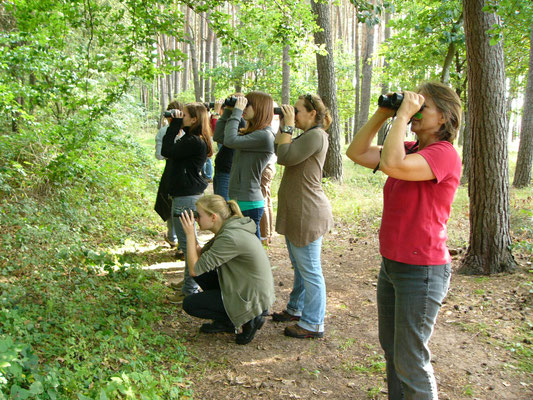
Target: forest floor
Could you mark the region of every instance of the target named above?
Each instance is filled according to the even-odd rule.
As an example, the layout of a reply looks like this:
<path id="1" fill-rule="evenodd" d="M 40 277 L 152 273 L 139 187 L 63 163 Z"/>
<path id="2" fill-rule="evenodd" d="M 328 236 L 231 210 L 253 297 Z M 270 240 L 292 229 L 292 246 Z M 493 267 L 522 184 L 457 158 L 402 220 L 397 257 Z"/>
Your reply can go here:
<path id="1" fill-rule="evenodd" d="M 286 324 L 273 322 L 270 317 L 250 344 L 243 346 L 235 344 L 233 334 L 200 335 L 198 328 L 204 321 L 188 316 L 176 305 L 176 310 L 160 328 L 170 335 L 184 339 L 191 361 L 186 367 L 195 399 L 248 399 L 253 398 L 276 399 L 386 399 L 385 364 L 378 341 L 376 299 L 376 286 L 380 260 L 376 234 L 355 238 L 350 236 L 348 228 L 337 223 L 335 229 L 324 238 L 322 263 L 327 286 L 327 307 L 324 339 L 302 340 L 285 337 L 282 332 Z M 533 336 L 533 296 L 526 282 L 530 281 L 531 260 L 520 254 L 517 258 L 519 265 L 516 273 L 486 277 L 472 277 L 454 273 L 448 295 L 439 315 L 435 331 L 430 343 L 440 399 L 502 399 L 522 400 L 533 399 L 533 355 L 531 343 Z M 291 288 L 293 275 L 283 237 L 276 236 L 268 250 L 275 280 L 276 300 L 272 311 L 284 310 Z M 168 283 L 181 281 L 182 271 L 174 269 L 163 273 Z M 172 253 L 163 249 L 152 262 L 170 262 Z M 457 249 L 453 265 L 455 271 L 463 249 Z"/>

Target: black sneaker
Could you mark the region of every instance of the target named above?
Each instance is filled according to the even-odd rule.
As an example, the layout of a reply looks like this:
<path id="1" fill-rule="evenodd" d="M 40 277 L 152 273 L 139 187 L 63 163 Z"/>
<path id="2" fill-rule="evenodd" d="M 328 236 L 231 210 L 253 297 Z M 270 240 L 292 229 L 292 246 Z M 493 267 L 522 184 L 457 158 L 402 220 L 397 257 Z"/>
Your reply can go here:
<path id="1" fill-rule="evenodd" d="M 236 334 L 236 343 L 243 345 L 250 343 L 253 339 L 257 331 L 257 330 L 261 329 L 265 321 L 265 319 L 261 314 L 253 319 L 244 324 L 242 328 L 242 333 Z"/>
<path id="2" fill-rule="evenodd" d="M 235 327 L 231 324 L 215 320 L 211 323 L 205 323 L 199 328 L 200 332 L 205 333 L 234 333 L 235 331 Z"/>

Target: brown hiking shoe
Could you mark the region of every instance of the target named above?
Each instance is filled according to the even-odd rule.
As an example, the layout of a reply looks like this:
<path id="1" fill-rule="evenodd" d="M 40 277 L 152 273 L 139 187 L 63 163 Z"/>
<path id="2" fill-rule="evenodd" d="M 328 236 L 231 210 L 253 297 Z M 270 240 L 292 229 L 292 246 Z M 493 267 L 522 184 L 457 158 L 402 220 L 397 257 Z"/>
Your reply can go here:
<path id="1" fill-rule="evenodd" d="M 284 311 L 277 313 L 273 313 L 272 316 L 272 320 L 276 322 L 284 322 L 299 321 L 301 316 L 297 316 L 289 314 L 285 309 Z"/>
<path id="2" fill-rule="evenodd" d="M 299 326 L 299 325 L 298 326 L 297 324 L 286 327 L 284 331 L 285 336 L 293 337 L 302 339 L 311 338 L 322 338 L 324 334 L 324 332 L 318 332 L 310 331 Z"/>

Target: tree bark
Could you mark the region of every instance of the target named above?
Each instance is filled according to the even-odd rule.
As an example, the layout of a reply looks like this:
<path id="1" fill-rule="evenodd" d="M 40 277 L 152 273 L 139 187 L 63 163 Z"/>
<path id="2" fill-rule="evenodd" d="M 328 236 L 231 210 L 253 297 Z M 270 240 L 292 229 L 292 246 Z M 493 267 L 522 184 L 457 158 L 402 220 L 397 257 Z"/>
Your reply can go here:
<path id="1" fill-rule="evenodd" d="M 329 5 L 311 0 L 312 9 L 317 17 L 317 23 L 321 30 L 314 33 L 315 44 L 319 46 L 324 44 L 328 55 L 323 56 L 316 53 L 318 80 L 318 92 L 325 104 L 330 110 L 332 118 L 332 122 L 328 130 L 329 136 L 329 146 L 324 167 L 324 175 L 333 179 L 342 181 L 342 158 L 341 154 L 339 122 L 337 104 L 337 92 L 333 54 L 333 48 L 331 32 L 331 9 Z"/>
<path id="2" fill-rule="evenodd" d="M 516 265 L 511 251 L 508 152 L 506 139 L 505 78 L 503 47 L 502 43 L 492 46 L 487 32 L 498 20 L 496 14 L 483 12 L 485 0 L 463 0 L 464 17 L 468 70 L 468 90 L 470 121 L 470 132 L 472 140 L 471 152 L 471 165 L 469 181 L 470 213 L 470 244 L 460 269 L 462 273 L 479 274 L 490 274 L 512 270 Z M 490 93 L 490 96 L 483 96 L 479 93 Z"/>
<path id="3" fill-rule="evenodd" d="M 385 43 L 390 38 L 391 34 L 390 27 L 387 26 L 390 20 L 390 13 L 386 10 L 384 17 L 384 22 L 385 26 L 384 31 L 384 37 L 383 39 Z M 383 145 L 385 137 L 386 124 L 380 128 L 378 132 L 377 141 L 378 145 Z M 390 90 L 389 82 L 383 80 L 381 87 L 381 94 L 387 94 Z M 383 70 L 385 71 L 388 69 L 389 63 L 387 58 L 385 55 L 383 63 Z"/>
<path id="4" fill-rule="evenodd" d="M 197 39 L 199 50 L 199 79 L 200 87 L 201 99 L 196 101 L 201 101 L 202 97 L 205 98 L 205 77 L 204 73 L 205 69 L 205 47 L 204 28 L 205 24 L 204 21 L 205 13 L 198 14 L 198 20 Z"/>
<path id="5" fill-rule="evenodd" d="M 462 149 L 462 159 L 463 167 L 462 171 L 461 184 L 468 184 L 470 175 L 471 163 L 471 154 L 472 138 L 472 134 L 470 118 L 470 113 L 468 110 L 468 102 L 467 104 L 467 110 L 464 114 L 465 118 L 465 124 L 462 137 L 463 146 Z"/>
<path id="6" fill-rule="evenodd" d="M 449 83 L 450 77 L 450 69 L 455 57 L 456 49 L 455 40 L 454 42 L 453 37 L 457 32 L 463 22 L 463 14 L 462 12 L 455 24 L 453 24 L 451 31 L 451 36 L 450 34 L 451 41 L 449 44 L 447 53 L 444 61 L 443 68 L 441 76 L 441 82 L 447 84 Z"/>
<path id="7" fill-rule="evenodd" d="M 529 65 L 528 78 L 522 116 L 522 123 L 519 148 L 513 186 L 519 188 L 526 187 L 531 185 L 533 157 L 533 27 L 530 33 L 530 44 Z"/>
<path id="8" fill-rule="evenodd" d="M 183 68 L 183 72 L 182 79 L 183 77 L 182 85 L 183 91 L 187 91 L 188 87 L 189 67 L 189 56 L 188 58 L 189 50 L 189 44 L 186 38 L 183 43 L 183 53 L 188 57 L 182 62 L 184 63 Z M 189 25 L 190 11 L 189 7 L 185 6 L 185 24 L 184 28 L 185 36 L 186 37 L 189 30 Z"/>
<path id="9" fill-rule="evenodd" d="M 205 59 L 204 76 L 205 82 L 204 101 L 209 102 L 212 96 L 211 79 L 210 73 L 211 67 L 212 57 L 212 53 L 214 34 L 213 30 L 210 28 L 209 23 L 210 12 L 208 12 L 207 17 L 208 18 L 207 25 L 207 34 L 205 55 Z"/>
<path id="10" fill-rule="evenodd" d="M 372 60 L 374 45 L 374 26 L 370 26 L 368 22 L 364 24 L 366 31 L 366 43 L 363 55 L 362 64 L 361 102 L 358 119 L 359 123 L 358 129 L 360 129 L 367 121 L 369 117 L 369 113 L 371 92 L 372 70 Z"/>
<path id="11" fill-rule="evenodd" d="M 213 44 L 212 63 L 212 67 L 214 70 L 217 66 L 218 54 L 218 41 L 216 35 L 214 35 L 213 40 Z M 216 82 L 213 78 L 211 81 L 212 85 L 211 90 L 211 96 L 210 101 L 214 102 L 215 100 L 215 94 Z"/>
<path id="12" fill-rule="evenodd" d="M 360 67 L 359 44 L 359 25 L 356 17 L 357 9 L 358 8 L 354 8 L 354 47 L 353 51 L 355 56 L 355 73 L 354 71 L 355 79 L 355 99 L 354 114 L 353 135 L 355 136 L 359 128 L 359 119 L 360 97 Z"/>
<path id="13" fill-rule="evenodd" d="M 289 55 L 290 46 L 286 44 L 283 48 L 282 67 L 282 104 L 290 104 L 290 53 Z"/>
<path id="14" fill-rule="evenodd" d="M 190 42 L 189 48 L 190 50 L 192 69 L 195 95 L 195 99 L 197 102 L 201 101 L 202 93 L 200 82 L 199 73 L 198 60 L 196 48 L 196 41 L 192 29 L 188 24 L 188 39 Z"/>

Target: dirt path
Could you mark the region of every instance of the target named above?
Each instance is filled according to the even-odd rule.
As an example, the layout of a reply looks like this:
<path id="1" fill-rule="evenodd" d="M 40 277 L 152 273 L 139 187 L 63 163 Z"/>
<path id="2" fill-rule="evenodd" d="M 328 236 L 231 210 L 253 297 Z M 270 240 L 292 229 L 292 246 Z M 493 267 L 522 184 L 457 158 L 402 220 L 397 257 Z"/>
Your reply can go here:
<path id="1" fill-rule="evenodd" d="M 319 340 L 299 340 L 283 336 L 284 324 L 274 323 L 270 318 L 251 344 L 244 346 L 236 345 L 232 334 L 205 335 L 197 332 L 202 321 L 188 316 L 178 309 L 166 326 L 186 340 L 193 361 L 188 368 L 196 399 L 249 399 L 254 398 L 277 399 L 387 399 L 384 378 L 384 362 L 377 338 L 377 317 L 375 295 L 379 260 L 375 237 L 357 240 L 347 236 L 345 230 L 338 229 L 339 233 L 326 235 L 323 252 L 323 266 L 327 284 L 326 336 Z M 519 334 L 518 329 L 528 323 L 533 326 L 531 296 L 521 284 L 527 272 L 523 259 L 521 270 L 515 275 L 489 278 L 467 277 L 455 274 L 452 279 L 451 289 L 440 314 L 431 344 L 434 365 L 441 399 L 533 399 L 533 376 L 517 368 L 511 352 L 504 345 Z M 277 311 L 284 309 L 292 284 L 292 272 L 283 240 L 278 235 L 268 250 L 274 270 L 277 299 L 273 309 Z"/>

